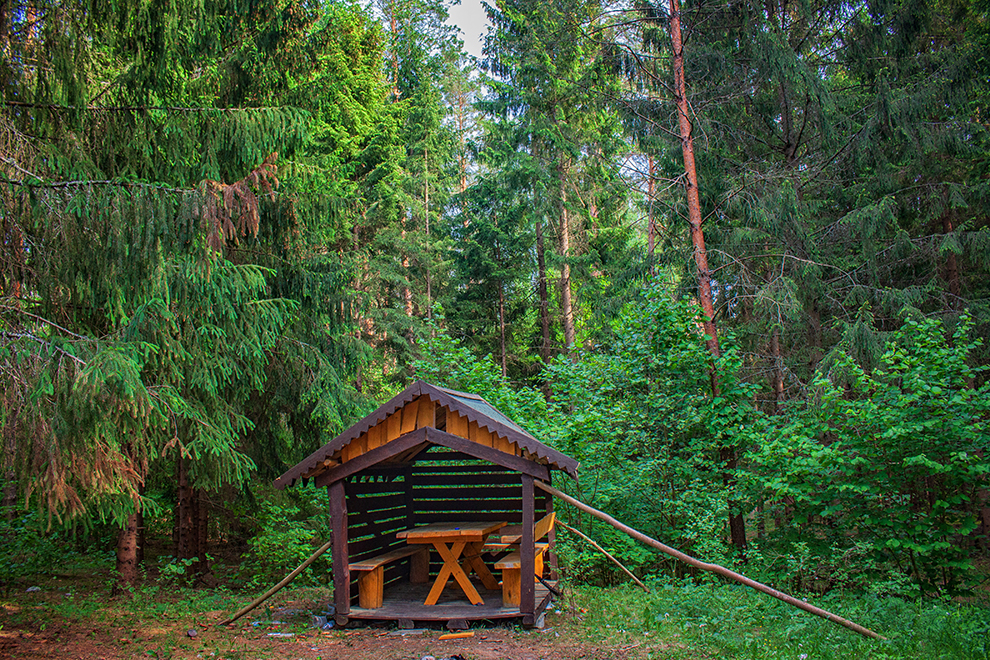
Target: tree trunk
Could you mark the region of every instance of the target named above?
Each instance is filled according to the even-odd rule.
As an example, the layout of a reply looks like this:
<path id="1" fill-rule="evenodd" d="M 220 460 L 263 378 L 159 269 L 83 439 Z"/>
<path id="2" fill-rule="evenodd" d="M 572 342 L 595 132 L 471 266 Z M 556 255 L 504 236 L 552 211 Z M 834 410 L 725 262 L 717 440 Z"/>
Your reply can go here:
<path id="1" fill-rule="evenodd" d="M 537 263 L 538 269 L 538 285 L 539 311 L 542 341 L 539 351 L 540 356 L 544 362 L 549 362 L 551 350 L 550 341 L 550 328 L 549 305 L 544 238 L 543 233 L 542 220 L 538 220 L 536 226 Z"/>
<path id="2" fill-rule="evenodd" d="M 770 342 L 772 365 L 772 388 L 774 395 L 773 409 L 775 414 L 779 412 L 784 400 L 784 368 L 780 343 L 780 327 L 776 325 L 771 330 Z"/>
<path id="3" fill-rule="evenodd" d="M 817 302 L 813 301 L 807 310 L 808 324 L 808 342 L 810 347 L 808 364 L 809 370 L 809 380 L 812 378 L 817 368 L 822 356 L 821 316 Z"/>
<path id="4" fill-rule="evenodd" d="M 196 531 L 194 511 L 194 494 L 189 482 L 188 467 L 188 459 L 180 456 L 177 460 L 177 500 L 173 538 L 175 545 L 174 556 L 178 559 L 190 559 L 196 556 L 196 549 L 195 545 L 198 538 Z"/>
<path id="5" fill-rule="evenodd" d="M 499 280 L 498 287 L 498 305 L 500 341 L 501 371 L 503 378 L 507 378 L 507 357 L 506 334 L 505 311 L 505 299 L 503 283 Z"/>
<path id="6" fill-rule="evenodd" d="M 703 327 L 706 337 L 706 345 L 711 356 L 710 367 L 710 381 L 713 398 L 721 398 L 720 383 L 716 360 L 720 355 L 711 284 L 711 274 L 708 264 L 703 231 L 698 181 L 693 146 L 692 127 L 689 116 L 684 69 L 684 53 L 680 21 L 679 0 L 670 0 L 670 29 L 673 51 L 674 87 L 685 172 L 689 224 L 698 279 L 698 298 L 705 316 Z M 743 516 L 730 502 L 729 524 L 732 544 L 741 552 L 746 548 L 745 526 Z M 724 467 L 723 478 L 725 485 L 730 487 L 734 485 L 733 473 L 737 465 L 736 448 L 724 445 L 719 452 Z"/>
<path id="7" fill-rule="evenodd" d="M 0 502 L 4 517 L 8 522 L 13 520 L 15 516 L 15 511 L 18 493 L 18 484 L 16 472 L 12 470 L 6 473 L 3 488 L 2 504 Z M 6 458 L 12 459 L 15 451 L 15 435 L 12 433 L 7 436 L 4 449 Z"/>
<path id="8" fill-rule="evenodd" d="M 215 587 L 218 583 L 211 570 L 209 563 L 208 545 L 209 521 L 209 503 L 206 489 L 196 489 L 196 505 L 197 561 L 194 569 L 198 579 L 209 587 Z"/>
<path id="9" fill-rule="evenodd" d="M 116 553 L 116 567 L 118 579 L 117 590 L 136 586 L 139 580 L 138 563 L 138 512 L 129 515 L 118 534 Z"/>
<path id="10" fill-rule="evenodd" d="M 656 183 L 655 174 L 656 163 L 652 155 L 648 157 L 648 178 L 647 185 L 648 189 L 647 224 L 648 254 L 648 259 L 651 265 L 651 270 L 656 244 L 656 228 L 654 214 L 654 204 Z"/>
<path id="11" fill-rule="evenodd" d="M 959 271 L 956 252 L 947 249 L 945 268 L 945 278 L 949 288 L 950 298 L 948 307 L 952 310 L 958 309 L 961 298 L 961 291 Z M 953 232 L 954 228 L 950 211 L 947 208 L 942 217 L 943 233 L 947 235 Z"/>
<path id="12" fill-rule="evenodd" d="M 212 576 L 207 555 L 208 545 L 208 507 L 203 489 L 193 488 L 189 476 L 189 460 L 181 457 L 177 460 L 177 504 L 173 537 L 175 544 L 175 558 L 182 560 L 196 560 L 190 563 L 189 577 L 209 586 L 215 586 L 217 580 Z"/>
<path id="13" fill-rule="evenodd" d="M 136 532 L 137 536 L 136 543 L 137 547 L 136 554 L 136 561 L 139 566 L 143 564 L 144 560 L 144 552 L 146 540 L 145 531 L 145 523 L 143 515 L 143 509 L 139 508 L 136 514 L 136 521 L 137 528 Z M 142 485 L 140 489 L 142 497 L 144 493 L 144 486 Z"/>
<path id="14" fill-rule="evenodd" d="M 559 182 L 560 233 L 559 240 L 562 263 L 559 281 L 562 326 L 564 334 L 565 351 L 574 357 L 574 346 L 576 336 L 573 315 L 569 260 L 570 256 L 570 220 L 567 205 L 566 181 L 567 177 L 567 166 L 562 162 L 558 167 Z"/>
<path id="15" fill-rule="evenodd" d="M 404 254 L 402 260 L 402 266 L 406 279 L 407 283 L 403 285 L 402 290 L 403 307 L 407 317 L 413 317 L 413 306 L 411 289 L 407 282 L 412 280 L 410 272 L 410 262 L 408 255 Z M 403 221 L 403 228 L 401 231 L 401 237 L 405 244 L 406 232 Z M 407 339 L 411 339 L 411 329 L 407 335 Z"/>
<path id="16" fill-rule="evenodd" d="M 391 2 L 387 3 L 387 11 L 389 15 L 390 26 L 392 38 L 391 51 L 392 83 L 393 101 L 399 100 L 400 92 L 398 84 L 399 74 L 399 60 L 397 51 L 398 33 L 398 23 Z"/>
<path id="17" fill-rule="evenodd" d="M 427 304 L 426 315 L 428 320 L 432 320 L 432 287 L 431 272 L 430 241 L 430 195 L 429 180 L 428 149 L 424 148 L 424 212 L 426 243 L 425 242 L 426 262 L 425 266 L 426 288 Z"/>

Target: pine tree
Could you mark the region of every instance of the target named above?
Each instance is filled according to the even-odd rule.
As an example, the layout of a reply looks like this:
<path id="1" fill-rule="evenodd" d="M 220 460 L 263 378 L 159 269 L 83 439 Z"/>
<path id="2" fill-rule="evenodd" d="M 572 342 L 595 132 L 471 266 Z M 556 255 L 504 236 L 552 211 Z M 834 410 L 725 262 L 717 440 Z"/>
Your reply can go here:
<path id="1" fill-rule="evenodd" d="M 559 328 L 560 345 L 568 354 L 576 349 L 578 330 L 572 270 L 587 242 L 587 226 L 596 222 L 599 209 L 596 197 L 614 174 L 615 160 L 603 172 L 601 154 L 612 155 L 617 134 L 611 112 L 599 94 L 608 90 L 608 78 L 599 76 L 597 44 L 583 35 L 582 24 L 596 15 L 597 3 L 565 4 L 520 2 L 499 3 L 498 7 L 486 6 L 496 31 L 486 40 L 486 66 L 491 76 L 486 82 L 490 92 L 479 106 L 491 117 L 514 127 L 512 131 L 501 130 L 501 136 L 524 155 L 506 163 L 517 169 L 511 176 L 516 185 L 527 191 L 536 249 L 536 295 L 538 302 L 539 335 L 534 342 L 544 362 L 555 353 L 552 326 Z M 556 274 L 557 323 L 551 322 L 551 275 Z M 594 180 L 592 173 L 603 176 Z M 555 241 L 555 249 L 547 244 Z"/>

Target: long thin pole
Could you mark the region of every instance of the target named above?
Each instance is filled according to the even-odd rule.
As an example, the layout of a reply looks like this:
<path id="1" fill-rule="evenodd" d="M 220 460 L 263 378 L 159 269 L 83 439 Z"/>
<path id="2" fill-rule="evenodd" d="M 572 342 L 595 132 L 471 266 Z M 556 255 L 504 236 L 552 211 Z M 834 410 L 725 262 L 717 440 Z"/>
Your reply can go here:
<path id="1" fill-rule="evenodd" d="M 643 583 L 626 567 L 622 563 L 593 540 L 578 530 L 558 520 L 556 524 L 561 526 L 579 537 L 588 543 L 604 555 L 619 567 L 623 571 L 639 586 L 647 593 L 650 593 L 649 588 Z"/>
<path id="2" fill-rule="evenodd" d="M 719 565 L 703 562 L 664 544 L 618 521 L 609 515 L 586 504 L 538 480 L 534 480 L 536 486 L 579 509 L 588 513 L 636 539 L 669 555 L 701 570 L 712 572 L 745 585 L 805 611 L 848 628 L 860 634 L 871 638 L 885 640 L 886 638 L 860 625 L 765 585 L 755 581 Z"/>
<path id="3" fill-rule="evenodd" d="M 288 584 L 319 557 L 329 549 L 332 545 L 332 540 L 326 543 L 281 581 L 251 603 L 240 610 L 227 620 L 219 625 L 228 625 L 247 613 L 254 609 Z"/>

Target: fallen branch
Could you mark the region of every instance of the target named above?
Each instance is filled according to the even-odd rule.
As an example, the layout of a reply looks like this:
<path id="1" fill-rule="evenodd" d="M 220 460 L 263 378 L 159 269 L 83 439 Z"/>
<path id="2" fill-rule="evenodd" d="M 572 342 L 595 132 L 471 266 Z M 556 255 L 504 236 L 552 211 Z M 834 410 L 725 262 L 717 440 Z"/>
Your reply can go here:
<path id="1" fill-rule="evenodd" d="M 627 568 L 608 552 L 593 540 L 578 530 L 573 528 L 558 519 L 556 523 L 584 540 L 604 555 L 619 567 L 623 571 L 638 585 L 647 593 L 651 593 L 648 587 L 643 583 Z"/>
<path id="2" fill-rule="evenodd" d="M 288 584 L 319 557 L 332 546 L 332 540 L 326 543 L 281 581 L 262 595 L 236 613 L 230 618 L 218 625 L 228 625 L 232 623 L 261 604 Z"/>
<path id="3" fill-rule="evenodd" d="M 701 570 L 712 572 L 745 585 L 805 611 L 848 628 L 864 636 L 876 639 L 887 640 L 883 636 L 860 625 L 746 577 L 719 565 L 703 562 L 664 544 L 620 522 L 603 512 L 583 503 L 553 487 L 538 480 L 533 480 L 536 486 L 579 509 L 588 513 L 636 539 L 669 555 Z"/>

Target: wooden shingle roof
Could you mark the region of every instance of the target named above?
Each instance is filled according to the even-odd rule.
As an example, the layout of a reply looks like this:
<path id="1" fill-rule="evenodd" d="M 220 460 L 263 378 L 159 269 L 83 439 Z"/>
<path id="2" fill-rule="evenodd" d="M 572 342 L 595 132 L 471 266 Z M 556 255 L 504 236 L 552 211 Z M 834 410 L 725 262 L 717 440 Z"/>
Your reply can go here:
<path id="1" fill-rule="evenodd" d="M 578 465 L 577 461 L 541 443 L 480 396 L 439 387 L 417 380 L 399 394 L 276 479 L 275 486 L 281 489 L 290 486 L 300 479 L 307 480 L 402 438 L 405 445 L 413 445 L 418 437 L 423 446 L 430 443 L 452 445 L 448 440 L 466 439 L 479 444 L 483 452 L 473 454 L 487 459 L 500 457 L 493 450 L 515 458 L 508 463 L 515 466 L 522 459 L 560 470 L 576 479 Z M 446 429 L 429 431 L 437 426 L 436 412 L 437 408 L 444 409 L 443 422 Z M 413 438 L 413 432 L 418 429 L 426 429 Z M 378 455 L 395 456 L 379 450 Z M 411 450 L 405 456 L 412 456 L 415 452 Z M 460 447 L 472 447 L 461 442 Z"/>

